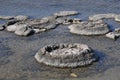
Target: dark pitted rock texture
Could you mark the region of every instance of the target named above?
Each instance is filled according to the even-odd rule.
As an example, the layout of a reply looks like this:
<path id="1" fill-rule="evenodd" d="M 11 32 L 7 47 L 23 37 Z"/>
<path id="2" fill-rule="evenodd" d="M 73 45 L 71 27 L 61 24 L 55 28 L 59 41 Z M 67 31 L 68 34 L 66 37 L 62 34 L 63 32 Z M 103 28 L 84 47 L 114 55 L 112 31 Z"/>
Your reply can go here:
<path id="1" fill-rule="evenodd" d="M 36 53 L 35 58 L 39 63 L 43 63 L 47 65 L 58 67 L 75 67 L 82 66 L 86 66 L 90 64 L 91 64 L 99 58 L 94 54 L 93 50 L 86 45 L 84 44 L 80 44 L 74 43 L 76 44 L 59 44 L 46 46 L 41 49 Z"/>
<path id="2" fill-rule="evenodd" d="M 99 21 L 84 21 L 78 24 L 73 24 L 69 26 L 70 32 L 75 34 L 86 35 L 102 35 L 107 33 L 108 31 L 109 33 L 109 29 L 107 24 L 101 20 L 97 20 Z"/>

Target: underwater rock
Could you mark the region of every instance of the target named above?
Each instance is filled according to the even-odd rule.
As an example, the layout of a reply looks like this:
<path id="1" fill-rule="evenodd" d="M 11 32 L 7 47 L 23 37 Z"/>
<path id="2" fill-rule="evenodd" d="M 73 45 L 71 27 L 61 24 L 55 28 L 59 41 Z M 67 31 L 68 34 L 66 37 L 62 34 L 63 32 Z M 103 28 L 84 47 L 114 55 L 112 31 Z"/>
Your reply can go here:
<path id="1" fill-rule="evenodd" d="M 79 13 L 76 11 L 61 11 L 57 13 L 54 13 L 54 16 L 62 17 L 65 16 L 77 15 Z"/>
<path id="2" fill-rule="evenodd" d="M 119 37 L 120 37 L 120 28 L 116 28 L 115 31 L 107 33 L 105 36 L 107 37 L 115 40 L 116 39 Z"/>
<path id="3" fill-rule="evenodd" d="M 75 67 L 82 66 L 86 66 L 93 63 L 94 61 L 98 60 L 98 58 L 95 54 L 91 48 L 84 44 L 80 44 L 74 43 L 76 44 L 62 44 L 50 45 L 46 46 L 41 49 L 36 53 L 35 58 L 39 63 L 43 63 L 47 65 L 58 67 Z"/>
<path id="4" fill-rule="evenodd" d="M 118 15 L 113 13 L 108 13 L 106 14 L 97 14 L 89 16 L 89 20 L 95 20 L 93 21 L 104 19 L 111 19 L 111 18 L 113 19 Z"/>
<path id="5" fill-rule="evenodd" d="M 69 28 L 71 33 L 83 35 L 102 35 L 107 33 L 108 31 L 109 33 L 109 29 L 107 24 L 101 20 L 97 20 L 99 21 L 82 21 L 81 23 L 77 24 L 73 24 L 68 27 Z"/>

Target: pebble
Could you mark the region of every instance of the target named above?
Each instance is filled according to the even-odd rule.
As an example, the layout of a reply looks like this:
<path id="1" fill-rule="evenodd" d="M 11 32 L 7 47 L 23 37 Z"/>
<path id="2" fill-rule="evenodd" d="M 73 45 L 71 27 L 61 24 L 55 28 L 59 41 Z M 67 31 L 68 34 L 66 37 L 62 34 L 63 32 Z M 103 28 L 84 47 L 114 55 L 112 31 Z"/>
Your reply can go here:
<path id="1" fill-rule="evenodd" d="M 74 78 L 78 77 L 78 75 L 74 73 L 71 73 L 70 76 L 72 77 L 76 77 Z"/>

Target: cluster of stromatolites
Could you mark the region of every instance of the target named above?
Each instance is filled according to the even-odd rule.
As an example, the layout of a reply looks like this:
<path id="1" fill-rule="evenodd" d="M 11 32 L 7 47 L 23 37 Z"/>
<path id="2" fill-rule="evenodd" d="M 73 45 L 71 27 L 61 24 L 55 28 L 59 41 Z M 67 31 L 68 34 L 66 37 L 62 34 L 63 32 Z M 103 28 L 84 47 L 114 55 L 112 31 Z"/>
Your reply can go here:
<path id="1" fill-rule="evenodd" d="M 58 44 L 46 46 L 41 49 L 36 53 L 35 58 L 39 63 L 43 63 L 47 65 L 58 67 L 75 67 L 82 66 L 86 66 L 90 64 L 91 64 L 99 58 L 95 55 L 95 54 L 91 48 L 84 44 L 80 44 L 76 43 L 74 44 Z"/>

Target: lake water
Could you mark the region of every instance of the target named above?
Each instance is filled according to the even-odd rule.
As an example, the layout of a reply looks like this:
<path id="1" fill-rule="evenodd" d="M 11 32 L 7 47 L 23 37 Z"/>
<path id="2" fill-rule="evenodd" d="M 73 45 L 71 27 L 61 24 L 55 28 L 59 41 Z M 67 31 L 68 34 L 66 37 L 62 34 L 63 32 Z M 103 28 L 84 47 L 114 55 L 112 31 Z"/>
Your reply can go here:
<path id="1" fill-rule="evenodd" d="M 118 79 L 119 80 L 120 78 L 118 75 L 117 77 L 113 74 L 120 74 L 119 70 L 120 69 L 115 67 L 120 67 L 120 58 L 119 60 L 120 55 L 119 50 L 120 52 L 120 38 L 115 41 L 109 39 L 104 36 L 82 36 L 76 35 L 69 33 L 67 26 L 59 26 L 59 27 L 53 30 L 52 30 L 38 34 L 33 35 L 28 37 L 21 37 L 9 32 L 4 31 L 0 31 L 0 80 L 51 80 L 77 80 L 81 79 L 86 80 L 95 80 L 93 79 L 100 80 L 102 79 L 109 80 L 111 76 L 115 79 L 117 80 Z M 101 13 L 116 13 L 120 14 L 120 0 L 0 0 L 0 15 L 27 15 L 31 17 L 32 18 L 39 18 L 52 15 L 53 13 L 64 10 L 74 10 L 79 12 L 80 14 L 73 17 L 77 17 L 82 19 L 83 20 L 87 20 L 90 15 Z M 53 43 L 84 43 L 92 47 L 98 54 L 101 57 L 99 62 L 97 62 L 92 65 L 88 67 L 83 68 L 77 68 L 73 69 L 69 68 L 62 68 L 64 69 L 52 67 L 41 64 L 38 63 L 34 58 L 35 53 L 41 48 L 44 46 Z M 120 27 L 119 23 L 116 22 L 112 20 L 107 20 L 108 24 L 111 25 L 113 31 L 115 27 Z M 78 75 L 78 78 L 74 78 L 70 76 L 70 73 L 74 73 Z M 109 77 L 107 77 L 107 78 L 102 74 L 104 74 Z M 0 21 L 0 23 L 5 23 L 2 21 Z M 114 69 L 110 72 L 108 71 L 112 69 Z M 96 78 L 95 75 L 99 75 Z M 89 79 L 86 77 L 90 77 Z"/>

